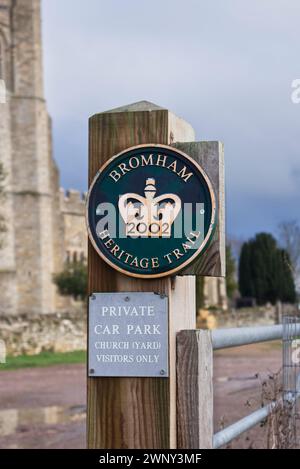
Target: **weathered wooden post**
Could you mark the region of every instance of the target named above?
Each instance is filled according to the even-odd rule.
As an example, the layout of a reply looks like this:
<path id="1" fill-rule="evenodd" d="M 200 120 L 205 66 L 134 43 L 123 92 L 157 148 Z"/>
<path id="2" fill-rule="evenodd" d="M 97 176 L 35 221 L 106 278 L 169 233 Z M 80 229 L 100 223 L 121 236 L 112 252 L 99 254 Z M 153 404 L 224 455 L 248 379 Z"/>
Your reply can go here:
<path id="1" fill-rule="evenodd" d="M 192 143 L 195 137 L 192 126 L 167 110 L 145 101 L 96 115 L 90 119 L 89 138 L 89 187 L 87 221 L 89 233 L 89 309 L 88 424 L 88 448 L 125 449 L 177 448 L 176 369 L 176 334 L 181 330 L 196 329 L 195 274 L 221 276 L 224 272 L 223 151 L 219 142 L 204 143 Z M 188 234 L 182 235 L 182 227 L 185 202 L 187 223 L 192 223 Z M 109 212 L 115 210 L 116 224 L 112 227 Z"/>
<path id="2" fill-rule="evenodd" d="M 177 440 L 177 445 L 179 449 L 212 449 L 213 445 L 213 350 L 210 330 L 187 330 L 185 331 L 180 331 L 177 336 L 177 431 L 178 435 Z"/>

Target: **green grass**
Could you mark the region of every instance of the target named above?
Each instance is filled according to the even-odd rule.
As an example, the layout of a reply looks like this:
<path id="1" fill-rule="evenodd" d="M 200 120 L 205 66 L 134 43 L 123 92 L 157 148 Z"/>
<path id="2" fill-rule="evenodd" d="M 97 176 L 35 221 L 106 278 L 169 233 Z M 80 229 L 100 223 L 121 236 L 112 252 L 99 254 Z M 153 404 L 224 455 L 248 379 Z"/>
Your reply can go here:
<path id="1" fill-rule="evenodd" d="M 43 352 L 37 355 L 30 356 L 26 355 L 23 355 L 15 357 L 10 356 L 6 357 L 6 363 L 4 364 L 0 363 L 0 371 L 14 370 L 24 368 L 46 367 L 56 365 L 77 364 L 86 362 L 86 352 L 81 350 L 77 351 L 63 353 L 51 352 Z"/>

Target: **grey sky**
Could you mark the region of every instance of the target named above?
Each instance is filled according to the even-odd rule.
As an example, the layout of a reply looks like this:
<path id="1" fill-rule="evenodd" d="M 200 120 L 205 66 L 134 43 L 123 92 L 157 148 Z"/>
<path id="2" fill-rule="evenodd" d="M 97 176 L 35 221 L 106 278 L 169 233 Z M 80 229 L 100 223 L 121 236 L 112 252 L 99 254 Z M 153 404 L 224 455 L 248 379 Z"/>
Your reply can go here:
<path id="1" fill-rule="evenodd" d="M 195 129 L 198 140 L 221 140 L 225 143 L 228 232 L 236 236 L 247 236 L 263 230 L 275 230 L 278 222 L 285 219 L 300 219 L 299 207 L 300 199 L 300 106 L 291 102 L 291 82 L 300 76 L 299 54 L 300 34 L 299 26 L 300 0 L 105 0 L 43 0 L 43 20 L 46 94 L 54 125 L 55 156 L 61 171 L 61 182 L 64 187 L 87 190 L 87 119 L 91 114 L 144 99 L 168 108 L 191 123 Z"/>

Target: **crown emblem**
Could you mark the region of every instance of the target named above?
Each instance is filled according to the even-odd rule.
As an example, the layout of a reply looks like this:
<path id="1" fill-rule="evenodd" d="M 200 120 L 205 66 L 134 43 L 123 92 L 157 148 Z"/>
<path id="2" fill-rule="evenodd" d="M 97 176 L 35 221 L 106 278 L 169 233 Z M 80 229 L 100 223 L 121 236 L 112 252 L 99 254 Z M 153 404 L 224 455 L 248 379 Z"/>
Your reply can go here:
<path id="1" fill-rule="evenodd" d="M 155 197 L 156 192 L 155 179 L 148 177 L 144 191 L 145 197 L 134 193 L 127 193 L 119 197 L 119 210 L 126 226 L 126 237 L 160 238 L 158 237 L 170 238 L 171 234 L 171 226 L 181 210 L 181 200 L 177 195 L 168 193 Z"/>

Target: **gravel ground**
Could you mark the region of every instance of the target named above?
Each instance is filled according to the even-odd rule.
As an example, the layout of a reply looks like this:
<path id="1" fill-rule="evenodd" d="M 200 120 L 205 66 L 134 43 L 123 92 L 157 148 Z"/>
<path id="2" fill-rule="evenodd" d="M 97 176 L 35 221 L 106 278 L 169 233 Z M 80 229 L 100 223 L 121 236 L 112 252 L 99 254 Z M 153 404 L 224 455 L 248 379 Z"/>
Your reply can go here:
<path id="1" fill-rule="evenodd" d="M 85 398 L 86 394 L 85 365 L 69 365 L 67 366 L 56 366 L 45 368 L 25 369 L 14 371 L 0 372 L 0 448 L 85 448 Z M 214 358 L 214 411 L 215 431 L 219 430 L 223 420 L 227 425 L 246 415 L 260 406 L 261 386 L 259 378 L 254 378 L 258 372 L 262 376 L 269 372 L 277 372 L 281 366 L 281 350 L 279 345 L 269 343 L 216 352 Z M 266 443 L 266 428 L 256 427 L 230 445 L 234 448 L 265 447 Z"/>

